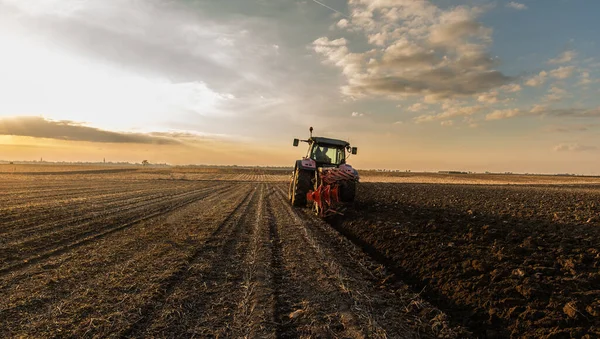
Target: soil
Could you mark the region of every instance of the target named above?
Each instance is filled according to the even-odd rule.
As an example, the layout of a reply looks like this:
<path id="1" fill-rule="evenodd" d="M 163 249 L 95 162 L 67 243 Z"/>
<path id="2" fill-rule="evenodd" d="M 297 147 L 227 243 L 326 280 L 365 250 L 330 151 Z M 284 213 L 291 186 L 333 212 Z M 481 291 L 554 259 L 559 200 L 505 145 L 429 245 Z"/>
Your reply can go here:
<path id="1" fill-rule="evenodd" d="M 468 329 L 452 322 L 446 313 L 424 299 L 383 265 L 307 210 L 292 208 L 287 201 L 287 184 L 267 173 L 216 173 L 211 180 L 202 173 L 158 173 L 142 171 L 8 174 L 0 179 L 0 337 L 228 337 L 293 338 L 329 337 L 334 338 L 462 338 L 472 336 Z"/>
<path id="2" fill-rule="evenodd" d="M 595 338 L 600 336 L 600 186 L 502 186 L 364 183 L 359 186 L 356 204 L 342 219 L 333 221 L 332 225 L 395 274 L 395 278 L 407 283 L 415 290 L 423 290 L 422 297 L 445 311 L 454 324 L 462 325 L 479 337 L 496 338 Z"/>

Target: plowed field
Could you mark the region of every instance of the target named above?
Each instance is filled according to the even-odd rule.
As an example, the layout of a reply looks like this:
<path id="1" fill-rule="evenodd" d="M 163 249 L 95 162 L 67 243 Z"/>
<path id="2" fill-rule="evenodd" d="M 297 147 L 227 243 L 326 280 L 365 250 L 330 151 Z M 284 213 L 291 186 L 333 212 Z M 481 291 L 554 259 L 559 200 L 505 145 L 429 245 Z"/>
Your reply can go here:
<path id="1" fill-rule="evenodd" d="M 534 186 L 362 183 L 356 201 L 343 217 L 325 222 L 312 216 L 308 210 L 291 208 L 287 200 L 286 172 L 238 172 L 115 169 L 10 173 L 0 175 L 0 337 L 232 337 L 267 338 L 325 337 L 350 338 L 579 337 L 600 335 L 600 214 L 600 189 L 595 186 Z"/>

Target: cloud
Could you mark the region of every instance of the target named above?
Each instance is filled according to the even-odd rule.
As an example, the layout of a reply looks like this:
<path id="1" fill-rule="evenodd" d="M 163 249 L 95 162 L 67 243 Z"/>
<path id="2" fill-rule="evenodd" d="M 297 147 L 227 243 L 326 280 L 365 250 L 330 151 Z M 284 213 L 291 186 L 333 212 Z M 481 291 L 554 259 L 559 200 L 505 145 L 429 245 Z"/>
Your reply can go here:
<path id="1" fill-rule="evenodd" d="M 575 66 L 562 66 L 558 68 L 548 72 L 542 71 L 537 75 L 529 79 L 525 83 L 526 85 L 532 87 L 538 87 L 546 83 L 548 77 L 552 77 L 558 79 L 566 79 L 572 76 L 572 75 L 575 70 Z"/>
<path id="2" fill-rule="evenodd" d="M 413 112 L 417 112 L 421 111 L 425 109 L 427 109 L 428 106 L 422 103 L 416 103 L 412 105 L 406 110 Z"/>
<path id="3" fill-rule="evenodd" d="M 548 107 L 544 105 L 535 105 L 531 108 L 530 113 L 535 114 L 539 114 L 544 112 L 548 110 Z"/>
<path id="4" fill-rule="evenodd" d="M 541 105 L 537 105 L 532 108 L 531 112 L 536 114 L 557 117 L 585 118 L 600 118 L 600 107 L 594 108 L 562 108 L 564 109 L 549 108 L 546 106 Z"/>
<path id="5" fill-rule="evenodd" d="M 485 120 L 489 121 L 494 120 L 498 120 L 510 118 L 515 117 L 522 114 L 522 111 L 518 109 L 505 109 L 503 110 L 496 110 L 491 113 L 486 115 Z"/>
<path id="6" fill-rule="evenodd" d="M 558 68 L 549 72 L 550 76 L 559 79 L 566 79 L 572 76 L 573 72 L 574 72 L 575 68 L 574 66 L 562 66 Z"/>
<path id="7" fill-rule="evenodd" d="M 256 93 L 278 95 L 293 86 L 289 83 L 290 73 L 303 77 L 288 63 L 271 61 L 279 54 L 285 54 L 281 40 L 273 28 L 278 24 L 271 21 L 251 19 L 254 10 L 265 16 L 266 8 L 253 8 L 244 2 L 240 2 L 238 6 L 251 8 L 234 16 L 231 9 L 211 3 L 197 4 L 187 1 L 154 0 L 138 1 L 111 1 L 97 0 L 75 1 L 54 0 L 41 3 L 30 0 L 1 0 L 0 5 L 0 22 L 9 21 L 8 31 L 52 51 L 84 59 L 98 69 L 112 68 L 151 79 L 159 79 L 175 83 L 187 83 L 202 82 L 212 91 L 219 93 L 232 93 L 238 98 L 239 106 L 248 107 L 249 102 Z M 274 45 L 282 46 L 278 50 Z"/>
<path id="8" fill-rule="evenodd" d="M 484 93 L 478 96 L 477 101 L 490 104 L 496 103 L 499 101 L 497 95 L 498 97 L 498 92 L 487 92 L 489 93 Z"/>
<path id="9" fill-rule="evenodd" d="M 562 118 L 600 118 L 600 107 L 594 108 L 567 108 L 563 109 L 549 108 L 549 106 L 537 104 L 528 110 L 520 109 L 510 109 L 496 110 L 486 115 L 485 120 L 491 121 L 492 120 L 498 120 L 528 115 L 553 117 Z M 561 90 L 557 88 L 559 94 L 562 94 Z"/>
<path id="10" fill-rule="evenodd" d="M 342 87 L 342 93 L 350 97 L 381 96 L 398 99 L 407 96 L 420 96 L 435 100 L 476 95 L 510 83 L 514 79 L 493 68 L 497 62 L 489 53 L 493 31 L 477 20 L 485 9 L 481 7 L 458 6 L 446 9 L 440 8 L 428 1 L 391 1 L 353 0 L 349 3 L 350 15 L 347 29 L 364 35 L 370 45 L 366 48 L 342 38 L 332 40 L 323 36 L 312 43 L 313 50 L 324 57 L 326 62 L 340 68 L 347 80 L 346 85 Z M 361 48 L 356 53 L 351 50 Z"/>
<path id="11" fill-rule="evenodd" d="M 559 152 L 576 152 L 591 151 L 598 150 L 598 147 L 595 146 L 581 145 L 577 143 L 561 143 L 553 148 L 554 151 Z"/>
<path id="12" fill-rule="evenodd" d="M 363 117 L 365 114 L 364 113 L 356 112 L 352 112 L 351 115 L 353 117 Z"/>
<path id="13" fill-rule="evenodd" d="M 29 117 L 0 118 L 0 135 L 24 136 L 38 138 L 44 138 L 74 141 L 83 141 L 103 143 L 153 144 L 160 145 L 172 145 L 182 143 L 175 138 L 178 135 L 158 134 L 153 135 L 138 133 L 123 133 L 108 131 L 82 125 L 72 121 L 54 121 L 39 117 L 27 116 Z"/>
<path id="14" fill-rule="evenodd" d="M 471 116 L 477 113 L 482 110 L 482 106 L 470 106 L 448 105 L 442 106 L 443 112 L 436 115 L 421 115 L 413 119 L 415 123 L 423 123 L 436 121 L 447 120 L 451 118 L 460 117 L 460 116 L 467 117 Z"/>
<path id="15" fill-rule="evenodd" d="M 567 94 L 566 90 L 563 89 L 555 86 L 552 86 L 549 90 L 547 95 L 546 95 L 544 99 L 548 101 L 559 101 L 563 99 L 566 95 Z"/>
<path id="16" fill-rule="evenodd" d="M 598 127 L 598 124 L 574 124 L 572 125 L 564 125 L 548 126 L 544 128 L 544 131 L 548 132 L 557 133 L 564 133 L 581 132 L 585 132 L 597 127 Z"/>
<path id="17" fill-rule="evenodd" d="M 508 2 L 510 3 L 506 4 L 506 7 L 518 10 L 525 10 L 529 8 L 524 4 L 515 2 Z"/>
<path id="18" fill-rule="evenodd" d="M 517 84 L 510 84 L 508 85 L 507 85 L 500 87 L 500 90 L 505 92 L 508 93 L 516 93 L 521 91 L 522 89 L 521 85 Z"/>
<path id="19" fill-rule="evenodd" d="M 348 27 L 349 25 L 349 21 L 346 19 L 342 19 L 335 25 L 338 27 L 343 29 L 344 28 Z"/>
<path id="20" fill-rule="evenodd" d="M 447 121 L 443 121 L 439 124 L 441 124 L 441 126 L 449 127 L 454 125 L 454 122 L 451 120 L 445 120 Z"/>
<path id="21" fill-rule="evenodd" d="M 548 75 L 549 74 L 545 71 L 541 71 L 539 74 L 533 77 L 526 81 L 525 85 L 532 87 L 538 87 L 542 85 L 546 82 Z"/>
<path id="22" fill-rule="evenodd" d="M 560 54 L 557 58 L 551 59 L 547 62 L 550 64 L 561 64 L 571 62 L 577 55 L 576 51 L 569 50 Z"/>
<path id="23" fill-rule="evenodd" d="M 578 85 L 582 86 L 586 86 L 592 84 L 600 82 L 600 80 L 596 79 L 591 79 L 591 76 L 589 71 L 582 71 L 579 76 L 579 80 Z"/>
<path id="24" fill-rule="evenodd" d="M 350 53 L 347 46 L 347 40 L 343 38 L 331 40 L 325 37 L 321 37 L 313 42 L 313 47 L 316 52 L 324 55 L 327 57 L 327 61 L 341 68 L 342 68 L 342 73 L 351 78 L 362 72 L 364 67 L 363 65 L 363 61 L 366 56 L 361 54 Z"/>

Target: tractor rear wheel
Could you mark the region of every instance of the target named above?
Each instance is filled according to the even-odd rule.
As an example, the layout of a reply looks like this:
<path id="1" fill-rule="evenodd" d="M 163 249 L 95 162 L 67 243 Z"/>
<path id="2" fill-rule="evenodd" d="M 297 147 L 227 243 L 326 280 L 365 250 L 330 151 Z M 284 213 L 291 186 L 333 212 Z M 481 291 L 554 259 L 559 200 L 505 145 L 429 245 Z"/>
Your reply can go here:
<path id="1" fill-rule="evenodd" d="M 356 188 L 356 182 L 354 181 L 346 181 L 340 184 L 340 189 L 339 193 L 340 199 L 343 202 L 352 202 L 355 200 Z"/>
<path id="2" fill-rule="evenodd" d="M 296 170 L 290 186 L 291 192 L 291 202 L 293 206 L 300 207 L 305 207 L 307 203 L 307 194 L 311 188 L 311 171 L 302 170 L 297 168 Z"/>

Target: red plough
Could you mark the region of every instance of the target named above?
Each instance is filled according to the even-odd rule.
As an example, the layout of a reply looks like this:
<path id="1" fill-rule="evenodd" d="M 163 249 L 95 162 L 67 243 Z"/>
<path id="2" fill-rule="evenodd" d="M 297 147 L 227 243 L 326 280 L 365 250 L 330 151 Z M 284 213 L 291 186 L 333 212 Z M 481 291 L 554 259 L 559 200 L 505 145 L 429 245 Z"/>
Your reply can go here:
<path id="1" fill-rule="evenodd" d="M 317 215 L 324 218 L 337 214 L 343 215 L 342 210 L 343 199 L 340 198 L 340 194 L 345 188 L 349 190 L 349 183 L 355 183 L 358 178 L 352 171 L 345 170 L 342 168 L 325 168 L 319 170 L 315 180 L 316 189 L 312 190 L 307 193 L 307 201 L 312 202 Z"/>

